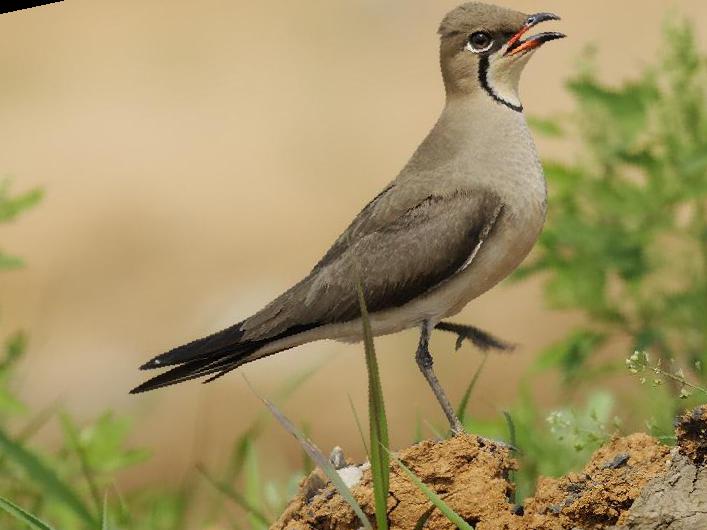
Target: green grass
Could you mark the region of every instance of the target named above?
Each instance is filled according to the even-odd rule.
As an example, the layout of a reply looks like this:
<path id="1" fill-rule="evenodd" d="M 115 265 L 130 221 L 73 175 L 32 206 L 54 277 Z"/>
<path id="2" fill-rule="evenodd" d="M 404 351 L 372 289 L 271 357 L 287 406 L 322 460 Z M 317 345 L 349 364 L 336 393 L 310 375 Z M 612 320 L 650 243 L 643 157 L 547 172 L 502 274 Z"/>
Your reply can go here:
<path id="1" fill-rule="evenodd" d="M 20 522 L 33 529 L 40 530 L 54 530 L 49 524 L 41 520 L 37 517 L 24 510 L 10 501 L 0 496 L 0 508 L 12 516 L 16 521 Z"/>
<path id="2" fill-rule="evenodd" d="M 364 341 L 364 348 L 368 378 L 369 406 L 370 458 L 373 480 L 377 530 L 387 530 L 388 526 L 387 513 L 387 505 L 389 490 L 389 478 L 390 470 L 387 450 L 389 446 L 388 427 L 382 390 L 382 386 L 374 344 L 370 321 L 361 282 L 357 280 L 356 285 L 361 313 Z"/>

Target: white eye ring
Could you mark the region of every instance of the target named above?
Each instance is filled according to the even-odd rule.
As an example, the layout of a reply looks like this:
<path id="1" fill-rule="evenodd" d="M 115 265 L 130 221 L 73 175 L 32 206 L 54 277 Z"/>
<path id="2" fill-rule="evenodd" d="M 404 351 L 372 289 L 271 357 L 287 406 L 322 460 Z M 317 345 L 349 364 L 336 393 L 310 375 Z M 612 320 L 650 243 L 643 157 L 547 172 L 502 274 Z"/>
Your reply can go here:
<path id="1" fill-rule="evenodd" d="M 485 52 L 491 49 L 494 44 L 494 40 L 487 32 L 479 31 L 472 34 L 467 40 L 465 47 L 465 49 L 472 52 L 477 54 Z M 471 41 L 475 35 L 483 35 L 489 39 L 489 43 L 485 47 L 481 48 L 475 48 Z"/>

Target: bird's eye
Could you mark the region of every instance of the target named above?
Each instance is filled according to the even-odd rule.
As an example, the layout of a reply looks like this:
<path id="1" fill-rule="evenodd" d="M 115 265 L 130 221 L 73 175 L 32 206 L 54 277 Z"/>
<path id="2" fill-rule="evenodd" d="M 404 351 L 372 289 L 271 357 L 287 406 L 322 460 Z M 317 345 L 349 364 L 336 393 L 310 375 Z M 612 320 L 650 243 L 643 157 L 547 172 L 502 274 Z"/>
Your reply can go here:
<path id="1" fill-rule="evenodd" d="M 493 40 L 491 36 L 486 32 L 482 31 L 478 31 L 470 35 L 468 41 L 468 46 L 470 50 L 477 53 L 486 51 L 490 49 L 493 44 Z"/>

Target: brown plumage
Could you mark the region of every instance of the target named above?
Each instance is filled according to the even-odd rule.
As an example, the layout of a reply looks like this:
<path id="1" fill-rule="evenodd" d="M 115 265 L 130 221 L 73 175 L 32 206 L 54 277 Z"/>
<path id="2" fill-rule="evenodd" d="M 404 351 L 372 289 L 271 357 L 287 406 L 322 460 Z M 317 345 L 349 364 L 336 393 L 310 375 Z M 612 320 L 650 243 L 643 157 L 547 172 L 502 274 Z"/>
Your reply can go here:
<path id="1" fill-rule="evenodd" d="M 529 252 L 541 229 L 545 217 L 546 193 L 542 171 L 518 98 L 518 79 L 525 64 L 539 44 L 562 36 L 553 32 L 522 39 L 522 35 L 537 23 L 558 17 L 544 13 L 528 16 L 518 12 L 479 3 L 467 3 L 450 12 L 440 24 L 440 59 L 447 100 L 440 118 L 398 176 L 363 209 L 306 277 L 258 312 L 230 328 L 169 351 L 144 364 L 143 369 L 175 367 L 132 390 L 140 392 L 203 376 L 216 378 L 245 363 L 310 341 L 323 339 L 360 340 L 361 324 L 355 282 L 360 278 L 375 334 L 380 335 L 422 325 L 423 332 L 417 359 L 452 423 L 448 406 L 433 374 L 426 340 L 430 330 L 509 274 Z M 483 345 L 501 345 L 498 341 L 469 326 L 466 333 Z M 440 328 L 459 333 L 463 326 L 444 323 Z"/>

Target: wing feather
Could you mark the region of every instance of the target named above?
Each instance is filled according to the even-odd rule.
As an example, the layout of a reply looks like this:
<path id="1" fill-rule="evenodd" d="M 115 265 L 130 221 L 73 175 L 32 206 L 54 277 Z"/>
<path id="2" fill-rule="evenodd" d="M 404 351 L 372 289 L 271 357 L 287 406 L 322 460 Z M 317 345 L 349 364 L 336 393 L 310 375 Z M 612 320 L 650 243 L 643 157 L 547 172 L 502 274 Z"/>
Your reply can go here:
<path id="1" fill-rule="evenodd" d="M 437 286 L 469 266 L 502 213 L 502 203 L 498 196 L 485 190 L 457 190 L 447 193 L 430 193 L 396 215 L 385 224 L 380 222 L 384 215 L 377 214 L 376 201 L 384 201 L 393 188 L 389 188 L 366 207 L 307 277 L 242 324 L 245 340 L 259 340 L 276 335 L 295 326 L 314 326 L 351 320 L 360 316 L 355 285 L 356 278 L 360 276 L 369 310 L 373 312 L 401 306 Z"/>

